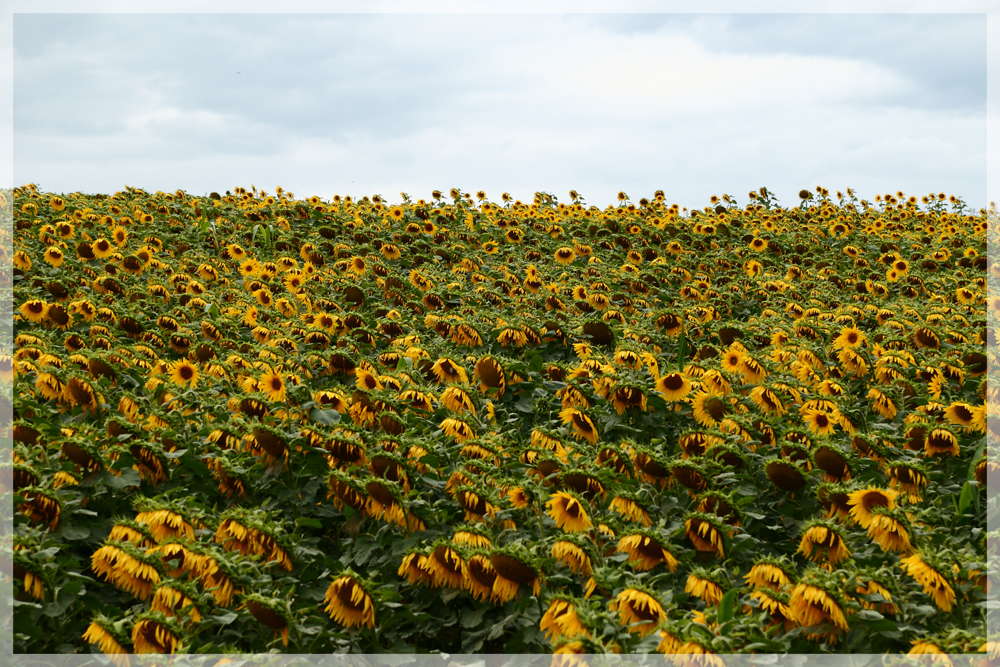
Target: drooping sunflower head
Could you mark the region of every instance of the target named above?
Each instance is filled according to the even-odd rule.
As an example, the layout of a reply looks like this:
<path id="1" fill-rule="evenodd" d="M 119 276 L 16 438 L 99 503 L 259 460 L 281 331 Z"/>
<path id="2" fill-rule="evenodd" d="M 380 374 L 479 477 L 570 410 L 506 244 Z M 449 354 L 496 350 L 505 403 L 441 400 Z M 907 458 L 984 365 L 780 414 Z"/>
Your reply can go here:
<path id="1" fill-rule="evenodd" d="M 634 385 L 623 385 L 618 386 L 611 392 L 610 401 L 620 416 L 627 410 L 634 409 L 645 411 L 647 407 L 647 397 L 642 387 Z"/>
<path id="2" fill-rule="evenodd" d="M 832 568 L 840 563 L 851 555 L 840 529 L 830 522 L 822 520 L 815 520 L 806 524 L 800 543 L 798 552 L 815 562 L 822 562 Z"/>
<path id="3" fill-rule="evenodd" d="M 347 571 L 332 581 L 325 595 L 326 606 L 325 611 L 336 621 L 347 628 L 365 626 L 373 629 L 375 622 L 373 600 L 357 576 L 353 572 Z"/>
<path id="4" fill-rule="evenodd" d="M 551 549 L 551 556 L 576 574 L 583 576 L 590 576 L 592 569 L 590 557 L 586 549 L 590 545 L 589 540 L 572 535 L 567 535 L 562 537 L 554 543 Z"/>
<path id="5" fill-rule="evenodd" d="M 559 416 L 562 422 L 570 427 L 575 438 L 586 441 L 593 445 L 599 440 L 599 434 L 596 426 L 589 416 L 583 411 L 573 408 L 565 408 L 559 412 Z"/>
<path id="6" fill-rule="evenodd" d="M 563 638 L 572 638 L 590 633 L 587 628 L 581 620 L 578 613 L 581 609 L 581 602 L 563 594 L 552 598 L 546 611 L 540 621 L 540 629 L 547 634 L 551 642 Z"/>
<path id="7" fill-rule="evenodd" d="M 644 637 L 654 631 L 658 625 L 666 619 L 666 613 L 662 605 L 652 592 L 636 586 L 624 590 L 616 596 L 615 600 L 609 603 L 609 609 L 618 612 L 620 624 L 630 632 Z"/>
<path id="8" fill-rule="evenodd" d="M 898 492 L 892 489 L 883 489 L 870 486 L 866 489 L 859 489 L 849 494 L 848 503 L 850 510 L 850 517 L 862 528 L 867 529 L 872 520 L 872 509 L 877 506 L 883 506 L 890 510 L 896 507 L 895 501 L 898 496 Z"/>
<path id="9" fill-rule="evenodd" d="M 177 624 L 161 612 L 152 611 L 141 614 L 133 626 L 132 633 L 132 641 L 136 653 L 147 653 L 170 654 L 182 652 L 182 631 Z"/>
<path id="10" fill-rule="evenodd" d="M 441 539 L 432 549 L 427 557 L 426 566 L 432 573 L 434 586 L 441 587 L 447 587 L 455 589 L 466 589 L 467 565 L 459 550 Z"/>
<path id="11" fill-rule="evenodd" d="M 763 556 L 754 560 L 754 564 L 744 578 L 748 584 L 757 588 L 764 588 L 777 591 L 791 587 L 793 582 L 792 577 L 795 573 L 794 565 L 785 557 Z"/>
<path id="12" fill-rule="evenodd" d="M 590 529 L 593 525 L 587 510 L 586 502 L 574 492 L 561 491 L 553 494 L 546 503 L 547 513 L 555 522 L 557 526 L 566 532 L 571 533 L 578 532 Z"/>
<path id="13" fill-rule="evenodd" d="M 493 586 L 493 596 L 499 602 L 505 602 L 517 596 L 519 585 L 532 586 L 532 591 L 537 596 L 540 592 L 540 577 L 538 568 L 525 549 L 513 546 L 494 549 L 490 554 L 489 560 L 496 574 Z"/>
<path id="14" fill-rule="evenodd" d="M 651 531 L 645 530 L 635 530 L 620 538 L 617 545 L 617 551 L 627 554 L 632 565 L 637 571 L 649 571 L 662 563 L 670 573 L 675 571 L 679 563 L 669 549 L 669 544 L 660 536 Z"/>
<path id="15" fill-rule="evenodd" d="M 910 541 L 910 530 L 907 525 L 907 521 L 900 510 L 891 510 L 885 506 L 876 506 L 871 509 L 872 518 L 868 528 L 868 536 L 880 546 L 884 551 L 908 554 L 913 548 Z"/>
<path id="16" fill-rule="evenodd" d="M 832 643 L 836 642 L 839 631 L 845 631 L 849 628 L 844 612 L 844 605 L 840 599 L 839 588 L 840 582 L 828 576 L 824 578 L 822 570 L 816 569 L 807 572 L 793 590 L 788 605 L 791 612 L 802 627 L 826 625 L 828 629 L 825 634 L 811 634 L 812 639 L 824 637 Z"/>
<path id="17" fill-rule="evenodd" d="M 711 553 L 720 558 L 725 558 L 724 537 L 727 529 L 717 515 L 698 512 L 693 512 L 686 517 L 684 525 L 685 535 L 693 544 L 697 551 Z"/>
<path id="18" fill-rule="evenodd" d="M 112 662 L 118 667 L 128 667 L 130 661 L 128 657 L 131 647 L 128 637 L 123 628 L 125 623 L 124 619 L 116 621 L 102 614 L 96 614 L 82 636 L 83 640 L 95 645 L 106 655 L 111 656 Z"/>

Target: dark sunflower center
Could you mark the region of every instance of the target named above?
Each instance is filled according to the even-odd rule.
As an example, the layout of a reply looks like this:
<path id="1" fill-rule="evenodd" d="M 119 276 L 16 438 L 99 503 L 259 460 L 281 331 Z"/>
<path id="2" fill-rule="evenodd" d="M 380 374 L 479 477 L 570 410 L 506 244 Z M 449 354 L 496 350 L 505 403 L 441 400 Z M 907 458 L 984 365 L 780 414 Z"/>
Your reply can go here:
<path id="1" fill-rule="evenodd" d="M 864 508 L 868 511 L 877 506 L 888 506 L 888 499 L 883 495 L 875 493 L 864 495 L 863 504 Z"/>
<path id="2" fill-rule="evenodd" d="M 352 611 L 362 611 L 364 603 L 364 597 L 356 603 L 353 600 L 353 592 L 356 584 L 352 582 L 349 582 L 338 589 L 337 594 L 338 601 L 346 608 Z"/>
<path id="3" fill-rule="evenodd" d="M 665 377 L 664 384 L 665 388 L 671 391 L 679 391 L 683 386 L 683 377 L 678 374 L 671 374 Z"/>

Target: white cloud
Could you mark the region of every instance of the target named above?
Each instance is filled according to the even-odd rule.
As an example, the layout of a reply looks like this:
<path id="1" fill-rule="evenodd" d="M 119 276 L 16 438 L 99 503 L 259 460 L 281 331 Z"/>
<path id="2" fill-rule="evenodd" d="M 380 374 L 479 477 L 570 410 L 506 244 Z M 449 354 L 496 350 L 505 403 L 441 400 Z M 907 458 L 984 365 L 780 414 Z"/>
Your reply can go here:
<path id="1" fill-rule="evenodd" d="M 621 188 L 637 199 L 663 187 L 681 205 L 697 206 L 723 191 L 744 200 L 747 191 L 766 185 L 790 204 L 801 187 L 855 188 L 865 197 L 890 190 L 955 192 L 979 207 L 985 187 L 985 115 L 921 103 L 916 80 L 884 60 L 891 42 L 850 54 L 753 49 L 754 35 L 741 34 L 742 49 L 721 49 L 703 37 L 709 29 L 740 31 L 727 17 L 704 17 L 684 29 L 672 24 L 638 32 L 615 29 L 590 16 L 359 16 L 228 18 L 197 16 L 165 19 L 123 16 L 89 21 L 87 35 L 47 27 L 45 18 L 32 18 L 39 39 L 18 59 L 16 177 L 55 190 L 115 191 L 126 183 L 151 189 L 205 192 L 252 184 L 271 190 L 277 184 L 302 195 L 381 194 L 393 199 L 401 189 L 422 198 L 435 188 L 485 189 L 494 200 L 503 190 L 525 200 L 537 189 L 563 195 L 574 187 L 596 205 L 610 203 Z M 880 34 L 880 19 L 859 16 L 857 43 Z M 773 24 L 786 30 L 795 17 L 778 16 Z M 89 54 L 74 66 L 75 51 Z"/>

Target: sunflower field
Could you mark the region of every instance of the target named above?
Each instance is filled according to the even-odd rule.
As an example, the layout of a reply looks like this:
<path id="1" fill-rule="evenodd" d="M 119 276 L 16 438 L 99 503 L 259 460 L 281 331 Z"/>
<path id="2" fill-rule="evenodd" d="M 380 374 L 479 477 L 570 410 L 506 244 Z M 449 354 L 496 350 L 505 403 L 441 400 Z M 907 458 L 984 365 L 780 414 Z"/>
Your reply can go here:
<path id="1" fill-rule="evenodd" d="M 390 206 L 380 196 L 311 198 L 242 188 L 207 196 L 126 189 L 112 195 L 52 194 L 30 185 L 12 191 L 13 349 L 0 360 L 0 375 L 14 409 L 6 474 L 13 498 L 14 651 L 28 653 L 430 653 L 973 653 L 986 651 L 987 520 L 996 507 L 985 480 L 1000 468 L 987 444 L 987 402 L 998 398 L 987 372 L 1000 298 L 987 295 L 993 211 L 971 211 L 957 197 L 881 195 L 873 203 L 819 187 L 785 208 L 763 187 L 742 206 L 729 194 L 691 212 L 656 195 L 601 208 L 539 192 L 531 204 L 453 191 Z"/>

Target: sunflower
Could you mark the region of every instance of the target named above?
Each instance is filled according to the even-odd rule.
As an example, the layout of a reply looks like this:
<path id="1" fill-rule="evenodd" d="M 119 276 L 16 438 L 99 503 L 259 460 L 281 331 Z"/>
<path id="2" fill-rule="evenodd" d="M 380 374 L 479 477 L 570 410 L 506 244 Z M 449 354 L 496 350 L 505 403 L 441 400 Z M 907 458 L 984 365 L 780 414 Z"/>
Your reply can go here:
<path id="1" fill-rule="evenodd" d="M 536 569 L 511 552 L 496 550 L 488 557 L 496 576 L 493 583 L 492 598 L 497 602 L 502 604 L 515 598 L 521 585 L 531 585 L 533 594 L 537 597 L 540 593 L 540 580 Z"/>
<path id="2" fill-rule="evenodd" d="M 447 358 L 440 358 L 432 365 L 431 370 L 437 378 L 439 383 L 451 384 L 468 384 L 468 377 L 466 371 L 459 363 Z"/>
<path id="3" fill-rule="evenodd" d="M 652 525 L 652 520 L 648 513 L 639 503 L 632 499 L 624 496 L 616 496 L 610 502 L 609 507 L 630 521 L 639 523 L 647 527 Z"/>
<path id="4" fill-rule="evenodd" d="M 815 562 L 819 562 L 825 558 L 827 566 L 831 569 L 851 556 L 843 537 L 833 525 L 822 522 L 812 522 L 803 533 L 798 552 Z"/>
<path id="5" fill-rule="evenodd" d="M 848 499 L 851 519 L 863 529 L 868 529 L 872 521 L 872 509 L 877 506 L 882 506 L 890 510 L 896 507 L 895 501 L 899 493 L 892 489 L 882 489 L 870 486 L 866 489 L 859 489 L 849 494 Z"/>
<path id="6" fill-rule="evenodd" d="M 189 615 L 192 622 L 197 623 L 201 621 L 202 615 L 192 599 L 185 591 L 178 588 L 179 584 L 162 583 L 157 588 L 150 604 L 151 611 L 158 611 L 169 617 L 175 616 L 178 610 Z M 183 609 L 190 606 L 190 609 Z"/>
<path id="7" fill-rule="evenodd" d="M 350 574 L 344 574 L 333 581 L 327 590 L 325 597 L 326 605 L 325 610 L 333 620 L 348 628 L 364 626 L 374 628 L 375 623 L 373 602 L 371 597 L 362 585 Z"/>
<path id="8" fill-rule="evenodd" d="M 41 576 L 31 570 L 35 567 L 31 562 L 24 554 L 25 552 L 16 545 L 14 554 L 13 573 L 15 577 L 22 580 L 23 590 L 35 600 L 45 601 L 45 586 Z"/>
<path id="9" fill-rule="evenodd" d="M 30 322 L 35 324 L 39 324 L 47 319 L 47 306 L 46 302 L 40 299 L 32 299 L 27 301 L 20 306 L 19 311 L 24 318 Z"/>
<path id="10" fill-rule="evenodd" d="M 100 238 L 94 241 L 93 241 L 91 245 L 94 256 L 98 259 L 105 259 L 114 254 L 115 250 L 111 242 L 104 238 Z"/>
<path id="11" fill-rule="evenodd" d="M 645 533 L 639 532 L 624 536 L 619 540 L 616 549 L 620 552 L 627 554 L 632 565 L 638 571 L 648 571 L 663 563 L 671 573 L 675 572 L 679 562 L 657 538 Z"/>
<path id="12" fill-rule="evenodd" d="M 199 373 L 197 367 L 187 360 L 183 359 L 169 365 L 170 381 L 174 384 L 196 388 L 199 377 Z"/>
<path id="13" fill-rule="evenodd" d="M 901 553 L 905 555 L 911 552 L 913 548 L 910 542 L 909 532 L 901 520 L 885 507 L 875 506 L 872 510 L 872 519 L 868 528 L 868 536 L 880 546 L 884 551 Z"/>
<path id="14" fill-rule="evenodd" d="M 835 629 L 828 636 L 831 642 L 836 640 L 835 630 L 849 630 L 843 610 L 835 596 L 823 587 L 806 583 L 799 583 L 792 591 L 788 606 L 792 614 L 801 626 L 808 627 L 823 624 L 832 624 Z"/>
<path id="15" fill-rule="evenodd" d="M 439 399 L 441 403 L 454 413 L 459 414 L 465 412 L 469 412 L 476 416 L 476 409 L 472 399 L 466 391 L 457 386 L 449 386 L 441 395 Z"/>
<path id="16" fill-rule="evenodd" d="M 730 405 L 722 398 L 707 391 L 699 391 L 691 400 L 693 416 L 700 425 L 711 427 L 717 426 L 722 419 L 730 412 Z"/>
<path id="17" fill-rule="evenodd" d="M 656 380 L 656 390 L 668 401 L 681 401 L 685 399 L 692 390 L 692 385 L 690 381 L 680 373 L 669 373 Z"/>
<path id="18" fill-rule="evenodd" d="M 164 615 L 153 612 L 138 620 L 132 628 L 132 640 L 136 653 L 143 653 L 172 654 L 181 652 L 182 646 L 178 633 L 167 621 Z"/>
<path id="19" fill-rule="evenodd" d="M 577 575 L 586 576 L 591 576 L 592 570 L 590 558 L 586 551 L 574 542 L 564 539 L 560 539 L 553 544 L 551 551 L 551 556 L 568 568 Z"/>
<path id="20" fill-rule="evenodd" d="M 163 508 L 151 508 L 140 512 L 134 519 L 138 524 L 145 524 L 155 540 L 161 543 L 170 538 L 184 537 L 190 540 L 194 540 L 194 527 L 183 518 L 179 513 Z"/>
<path id="21" fill-rule="evenodd" d="M 621 625 L 630 632 L 645 637 L 656 629 L 658 624 L 666 620 L 666 614 L 662 606 L 653 595 L 635 588 L 625 588 L 609 605 L 609 609 L 618 612 Z"/>
<path id="22" fill-rule="evenodd" d="M 717 558 L 725 558 L 725 553 L 722 524 L 715 515 L 695 513 L 689 516 L 684 523 L 685 534 L 699 552 L 714 553 Z"/>
<path id="23" fill-rule="evenodd" d="M 687 578 L 684 591 L 701 599 L 708 605 L 715 605 L 720 603 L 724 594 L 723 589 L 713 577 L 700 568 L 697 568 L 691 572 Z"/>
<path id="24" fill-rule="evenodd" d="M 444 544 L 438 544 L 427 558 L 426 567 L 433 573 L 433 585 L 437 587 L 447 587 L 462 590 L 466 589 L 467 565 L 457 551 Z"/>
<path id="25" fill-rule="evenodd" d="M 72 407 L 79 406 L 86 410 L 92 411 L 97 410 L 99 402 L 97 393 L 88 381 L 76 376 L 69 378 L 64 387 L 63 392 L 63 399 Z"/>
<path id="26" fill-rule="evenodd" d="M 846 348 L 853 349 L 860 347 L 866 342 L 866 337 L 859 329 L 852 327 L 842 328 L 840 333 L 834 340 L 832 345 L 834 350 L 841 350 Z"/>
<path id="27" fill-rule="evenodd" d="M 13 265 L 17 268 L 23 271 L 29 271 L 32 265 L 30 257 L 24 250 L 19 250 L 15 252 L 13 260 Z"/>
<path id="28" fill-rule="evenodd" d="M 751 384 L 758 384 L 764 380 L 767 375 L 767 371 L 761 363 L 748 355 L 742 355 L 738 371 L 743 376 L 746 383 Z"/>
<path id="29" fill-rule="evenodd" d="M 956 401 L 949 405 L 945 412 L 944 416 L 951 424 L 965 428 L 970 430 L 978 428 L 980 419 L 979 411 L 975 408 L 967 403 Z"/>
<path id="30" fill-rule="evenodd" d="M 928 485 L 928 478 L 926 472 L 919 467 L 912 464 L 902 463 L 887 466 L 887 471 L 890 477 L 890 488 L 897 488 L 901 491 L 908 494 L 911 503 L 920 502 L 922 489 Z"/>
<path id="31" fill-rule="evenodd" d="M 610 400 L 620 416 L 627 410 L 631 408 L 636 408 L 644 412 L 647 408 L 647 398 L 644 392 L 640 388 L 631 386 L 620 386 L 611 393 Z"/>
<path id="32" fill-rule="evenodd" d="M 835 434 L 835 425 L 841 422 L 832 414 L 824 410 L 814 408 L 807 409 L 802 413 L 802 417 L 811 433 L 822 436 Z"/>
<path id="33" fill-rule="evenodd" d="M 490 560 L 488 553 L 484 551 L 471 554 L 467 562 L 466 590 L 476 599 L 483 602 L 495 599 L 493 592 L 497 574 Z"/>
<path id="34" fill-rule="evenodd" d="M 565 265 L 573 262 L 576 258 L 576 254 L 573 248 L 567 247 L 561 247 L 555 251 L 554 258 L 557 263 Z"/>
<path id="35" fill-rule="evenodd" d="M 411 585 L 421 584 L 429 587 L 434 585 L 434 573 L 431 569 L 428 560 L 428 556 L 415 552 L 411 552 L 404 556 L 398 569 L 397 574 L 402 577 L 405 576 Z"/>
<path id="36" fill-rule="evenodd" d="M 557 526 L 568 533 L 572 533 L 590 529 L 593 525 L 581 500 L 573 494 L 566 492 L 557 492 L 546 502 L 547 514 L 555 521 Z"/>
<path id="37" fill-rule="evenodd" d="M 751 399 L 765 415 L 779 417 L 785 414 L 785 409 L 780 399 L 772 389 L 764 386 L 757 386 L 752 389 L 749 395 Z"/>
<path id="38" fill-rule="evenodd" d="M 464 421 L 448 417 L 441 422 L 440 427 L 445 434 L 451 437 L 455 438 L 456 442 L 462 444 L 475 437 L 475 433 L 472 427 Z"/>
<path id="39" fill-rule="evenodd" d="M 590 417 L 583 412 L 574 408 L 565 408 L 559 412 L 559 416 L 562 422 L 572 426 L 574 437 L 580 440 L 586 440 L 592 445 L 596 443 L 599 439 L 599 434 L 596 427 Z"/>
<path id="40" fill-rule="evenodd" d="M 481 533 L 479 528 L 469 525 L 456 529 L 452 538 L 452 543 L 459 545 L 463 545 L 475 548 L 489 548 L 491 545 L 490 539 L 485 535 Z"/>
<path id="41" fill-rule="evenodd" d="M 806 479 L 802 469 L 798 464 L 790 460 L 776 459 L 772 459 L 765 464 L 765 473 L 772 484 L 784 491 L 790 492 L 794 492 L 803 487 L 806 483 Z"/>
<path id="42" fill-rule="evenodd" d="M 956 596 L 954 591 L 944 576 L 936 569 L 928 563 L 921 552 L 916 552 L 908 557 L 899 559 L 903 569 L 923 587 L 923 592 L 931 595 L 937 607 L 945 612 L 951 611 Z"/>
<path id="43" fill-rule="evenodd" d="M 260 387 L 260 391 L 266 395 L 269 401 L 274 402 L 284 402 L 286 399 L 286 384 L 285 380 L 280 374 L 273 372 L 263 374 L 258 382 L 258 386 Z"/>
<path id="44" fill-rule="evenodd" d="M 748 583 L 756 588 L 777 591 L 793 585 L 791 579 L 783 568 L 785 563 L 766 557 L 756 561 L 744 578 Z"/>
<path id="45" fill-rule="evenodd" d="M 862 597 L 858 600 L 864 609 L 872 609 L 884 615 L 894 615 L 898 613 L 898 609 L 892 600 L 892 596 L 889 590 L 880 583 L 868 577 L 867 582 L 864 581 L 865 577 L 859 577 L 858 581 L 859 585 L 856 592 L 862 596 L 877 596 L 883 599 L 880 601 L 873 601 L 867 600 Z"/>
<path id="46" fill-rule="evenodd" d="M 144 601 L 152 594 L 153 590 L 161 581 L 161 577 L 151 559 L 130 543 L 106 543 L 91 555 L 91 569 L 116 587 L 132 594 Z"/>
<path id="47" fill-rule="evenodd" d="M 55 268 L 61 267 L 65 258 L 64 252 L 59 248 L 55 246 L 50 246 L 45 251 L 43 255 L 43 260 Z"/>
<path id="48" fill-rule="evenodd" d="M 541 618 L 539 627 L 548 637 L 551 642 L 563 638 L 571 638 L 581 635 L 588 634 L 588 630 L 579 619 L 573 600 L 562 597 L 556 597 L 550 603 L 548 608 Z"/>
<path id="49" fill-rule="evenodd" d="M 932 641 L 920 639 L 916 639 L 912 641 L 912 648 L 908 651 L 907 655 L 940 655 L 947 656 L 948 652 L 943 649 Z M 946 658 L 940 661 L 945 664 L 951 664 L 950 659 Z"/>
<path id="50" fill-rule="evenodd" d="M 126 667 L 130 664 L 129 653 L 125 636 L 115 622 L 99 613 L 86 629 L 81 638 L 85 641 L 98 646 L 102 653 L 111 656 L 112 662 L 118 667 Z"/>

